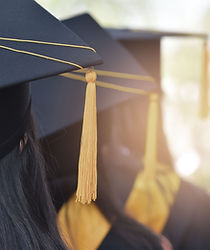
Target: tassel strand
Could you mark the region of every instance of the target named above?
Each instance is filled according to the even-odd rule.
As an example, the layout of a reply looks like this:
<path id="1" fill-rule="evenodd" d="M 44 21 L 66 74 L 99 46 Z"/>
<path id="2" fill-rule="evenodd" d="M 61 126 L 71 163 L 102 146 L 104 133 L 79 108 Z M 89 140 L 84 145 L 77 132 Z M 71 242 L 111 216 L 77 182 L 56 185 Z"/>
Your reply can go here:
<path id="1" fill-rule="evenodd" d="M 97 121 L 96 98 L 96 73 L 91 68 L 86 74 L 86 79 L 87 83 L 86 92 L 84 112 L 81 142 L 80 151 L 79 161 L 78 184 L 76 194 L 76 201 L 85 204 L 89 204 L 92 200 L 95 201 L 97 196 Z"/>
<path id="2" fill-rule="evenodd" d="M 158 94 L 154 93 L 150 95 L 149 102 L 148 119 L 146 137 L 145 161 L 145 168 L 144 166 L 145 177 L 149 179 L 153 179 L 155 177 L 157 162 L 157 154 L 158 126 Z"/>

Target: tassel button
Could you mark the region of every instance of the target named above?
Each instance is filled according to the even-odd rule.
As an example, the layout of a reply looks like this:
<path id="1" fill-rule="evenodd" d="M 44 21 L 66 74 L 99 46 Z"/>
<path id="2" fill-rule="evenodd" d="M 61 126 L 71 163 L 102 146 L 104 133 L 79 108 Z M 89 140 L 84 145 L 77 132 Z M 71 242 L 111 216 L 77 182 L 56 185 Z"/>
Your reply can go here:
<path id="1" fill-rule="evenodd" d="M 96 72 L 93 70 L 89 70 L 86 74 L 85 78 L 86 78 L 87 83 L 95 83 L 95 82 L 97 78 Z"/>

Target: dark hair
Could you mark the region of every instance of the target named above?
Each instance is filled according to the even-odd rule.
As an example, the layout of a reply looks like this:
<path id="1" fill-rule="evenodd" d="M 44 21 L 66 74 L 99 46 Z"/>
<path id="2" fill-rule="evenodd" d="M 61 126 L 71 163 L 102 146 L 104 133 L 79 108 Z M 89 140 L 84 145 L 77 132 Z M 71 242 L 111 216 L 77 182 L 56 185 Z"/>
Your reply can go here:
<path id="1" fill-rule="evenodd" d="M 27 129 L 28 141 L 21 154 L 19 150 L 18 146 L 1 160 L 0 161 L 0 233 L 0 250 L 21 250 L 25 249 L 30 250 L 34 249 L 38 250 L 45 249 L 62 250 L 66 248 L 60 237 L 56 224 L 56 216 L 50 195 L 46 184 L 45 167 L 37 144 L 35 140 L 33 125 L 32 119 L 31 119 Z"/>

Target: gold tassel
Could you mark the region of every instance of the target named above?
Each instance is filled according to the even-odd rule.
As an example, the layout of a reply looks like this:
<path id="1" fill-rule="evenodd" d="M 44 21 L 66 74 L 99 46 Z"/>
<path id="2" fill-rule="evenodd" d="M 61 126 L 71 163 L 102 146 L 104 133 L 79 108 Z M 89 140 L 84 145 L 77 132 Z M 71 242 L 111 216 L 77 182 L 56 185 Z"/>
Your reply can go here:
<path id="1" fill-rule="evenodd" d="M 202 72 L 202 77 L 200 93 L 200 117 L 202 118 L 206 118 L 208 115 L 208 109 L 209 111 L 208 102 L 208 47 L 207 40 L 204 40 L 203 47 L 203 55 Z"/>
<path id="2" fill-rule="evenodd" d="M 86 74 L 86 79 L 87 83 L 86 92 L 84 112 L 81 142 L 80 151 L 79 163 L 78 176 L 78 184 L 76 194 L 76 201 L 80 202 L 84 204 L 88 203 L 89 204 L 92 200 L 96 200 L 97 194 L 97 121 L 96 98 L 96 75 L 95 71 L 91 69 Z"/>
<path id="3" fill-rule="evenodd" d="M 156 93 L 152 93 L 154 94 L 150 94 L 149 108 L 148 113 L 148 118 L 146 136 L 146 140 L 145 159 L 145 165 L 144 169 L 145 177 L 149 179 L 154 178 L 155 176 L 157 161 L 157 157 L 158 129 L 158 94 Z"/>

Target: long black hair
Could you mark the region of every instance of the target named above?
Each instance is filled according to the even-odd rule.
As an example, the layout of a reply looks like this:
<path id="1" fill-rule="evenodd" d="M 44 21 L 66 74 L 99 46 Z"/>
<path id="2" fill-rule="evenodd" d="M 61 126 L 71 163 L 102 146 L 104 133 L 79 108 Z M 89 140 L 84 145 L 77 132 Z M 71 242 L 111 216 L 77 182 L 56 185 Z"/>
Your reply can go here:
<path id="1" fill-rule="evenodd" d="M 25 249 L 30 250 L 48 249 L 59 250 L 64 250 L 66 248 L 59 235 L 56 225 L 56 218 L 54 209 L 51 198 L 49 194 L 47 184 L 46 186 L 45 167 L 34 134 L 33 122 L 31 118 L 26 132 L 27 134 L 28 140 L 21 153 L 18 146 L 2 159 L 0 161 L 0 233 L 0 250 L 21 250 Z"/>

